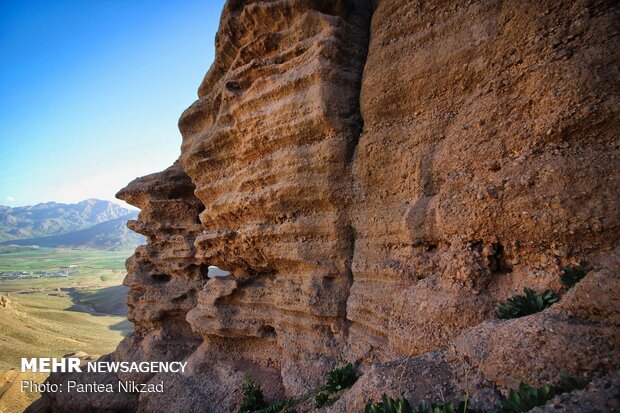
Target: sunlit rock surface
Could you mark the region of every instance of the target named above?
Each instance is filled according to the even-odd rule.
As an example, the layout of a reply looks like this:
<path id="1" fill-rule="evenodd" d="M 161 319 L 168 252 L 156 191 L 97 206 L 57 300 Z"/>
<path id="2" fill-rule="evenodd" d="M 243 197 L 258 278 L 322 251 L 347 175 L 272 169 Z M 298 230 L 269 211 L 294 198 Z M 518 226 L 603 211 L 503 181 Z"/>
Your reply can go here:
<path id="1" fill-rule="evenodd" d="M 561 370 L 593 382 L 586 390 L 553 402 L 566 411 L 583 400 L 585 411 L 597 411 L 618 396 L 608 385 L 617 382 L 620 336 L 619 254 L 619 189 L 618 100 L 620 11 L 611 1 L 466 2 L 281 0 L 227 2 L 216 40 L 216 59 L 199 88 L 198 99 L 182 114 L 179 125 L 184 139 L 179 162 L 163 172 L 135 180 L 118 195 L 143 210 L 129 227 L 149 238 L 128 261 L 129 317 L 137 328 L 110 357 L 121 360 L 188 360 L 189 371 L 182 375 L 132 376 L 135 380 L 168 383 L 164 394 L 96 396 L 128 411 L 234 411 L 240 403 L 239 382 L 249 373 L 262 384 L 268 400 L 298 396 L 322 384 L 326 372 L 344 358 L 357 364 L 362 377 L 329 411 L 357 412 L 369 398 L 402 393 L 414 401 L 436 400 L 439 393 L 457 399 L 462 391 L 470 392 L 473 405 L 490 410 L 498 405 L 496 388 L 556 382 Z M 540 313 L 506 322 L 493 317 L 494 304 L 522 291 L 525 286 L 541 291 L 549 287 L 564 294 L 560 302 Z M 30 411 L 92 411 L 102 404 L 87 397 L 66 401 L 47 394 Z M 563 266 L 587 262 L 589 274 L 567 293 L 558 282 Z M 209 266 L 216 266 L 230 274 L 209 278 Z"/>

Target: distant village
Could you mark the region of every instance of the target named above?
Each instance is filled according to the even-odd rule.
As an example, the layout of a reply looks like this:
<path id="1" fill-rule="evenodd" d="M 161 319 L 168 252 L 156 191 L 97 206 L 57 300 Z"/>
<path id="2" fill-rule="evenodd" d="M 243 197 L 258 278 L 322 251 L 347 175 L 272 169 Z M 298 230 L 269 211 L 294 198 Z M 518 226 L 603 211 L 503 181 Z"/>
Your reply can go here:
<path id="1" fill-rule="evenodd" d="M 25 279 L 53 278 L 63 277 L 67 277 L 71 275 L 79 273 L 78 266 L 76 265 L 72 265 L 70 266 L 66 266 L 60 267 L 58 271 L 53 271 L 49 272 L 43 271 L 24 271 L 2 272 L 0 274 L 0 280 Z"/>

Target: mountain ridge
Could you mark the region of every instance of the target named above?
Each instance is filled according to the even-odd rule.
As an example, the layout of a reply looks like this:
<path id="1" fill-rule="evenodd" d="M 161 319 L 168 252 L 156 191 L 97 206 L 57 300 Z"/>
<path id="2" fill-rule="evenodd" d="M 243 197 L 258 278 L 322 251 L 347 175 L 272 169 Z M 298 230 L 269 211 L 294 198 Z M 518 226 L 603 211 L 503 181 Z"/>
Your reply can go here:
<path id="1" fill-rule="evenodd" d="M 18 207 L 0 206 L 0 245 L 12 244 L 17 245 L 36 245 L 48 247 L 81 247 L 113 249 L 133 247 L 144 241 L 142 237 L 126 229 L 126 221 L 137 218 L 138 211 L 125 208 L 113 202 L 91 198 L 72 204 L 59 203 L 54 201 Z"/>
<path id="2" fill-rule="evenodd" d="M 141 243 L 144 237 L 129 230 L 126 226 L 127 221 L 135 218 L 135 214 L 129 214 L 122 217 L 109 221 L 105 221 L 88 228 L 57 235 L 24 239 L 9 240 L 0 243 L 0 245 L 17 245 L 24 246 L 37 245 L 41 247 L 56 248 L 90 248 L 119 249 L 135 247 Z"/>

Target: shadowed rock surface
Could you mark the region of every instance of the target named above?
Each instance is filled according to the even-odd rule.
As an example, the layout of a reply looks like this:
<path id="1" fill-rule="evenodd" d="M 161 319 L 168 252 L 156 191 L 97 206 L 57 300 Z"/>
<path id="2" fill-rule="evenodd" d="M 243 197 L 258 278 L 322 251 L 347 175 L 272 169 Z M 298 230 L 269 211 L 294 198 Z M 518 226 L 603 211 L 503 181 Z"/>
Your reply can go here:
<path id="1" fill-rule="evenodd" d="M 129 318 L 137 328 L 110 357 L 119 360 L 186 360 L 190 369 L 186 374 L 120 377 L 167 384 L 164 394 L 122 395 L 108 394 L 64 400 L 46 394 L 30 411 L 102 411 L 100 398 L 108 398 L 116 410 L 211 412 L 236 411 L 241 398 L 240 382 L 247 373 L 262 384 L 267 400 L 299 396 L 323 384 L 325 373 L 343 358 L 355 362 L 362 376 L 327 412 L 355 412 L 384 393 L 417 401 L 455 400 L 467 391 L 475 408 L 497 408 L 499 392 L 524 381 L 534 385 L 557 382 L 562 371 L 591 382 L 587 388 L 551 401 L 567 411 L 583 402 L 589 411 L 617 406 L 617 372 L 620 362 L 619 228 L 620 148 L 618 141 L 620 10 L 615 1 L 499 2 L 306 0 L 234 1 L 225 5 L 216 41 L 216 59 L 198 90 L 198 98 L 181 116 L 182 151 L 178 162 L 166 171 L 135 180 L 118 196 L 143 210 L 128 226 L 148 238 L 128 261 Z M 521 292 L 525 285 L 538 291 L 550 288 L 563 293 L 560 302 L 539 313 L 512 320 L 496 320 L 493 305 Z M 563 266 L 588 262 L 588 275 L 568 292 L 558 283 Z M 208 279 L 211 264 L 231 273 L 227 276 Z"/>

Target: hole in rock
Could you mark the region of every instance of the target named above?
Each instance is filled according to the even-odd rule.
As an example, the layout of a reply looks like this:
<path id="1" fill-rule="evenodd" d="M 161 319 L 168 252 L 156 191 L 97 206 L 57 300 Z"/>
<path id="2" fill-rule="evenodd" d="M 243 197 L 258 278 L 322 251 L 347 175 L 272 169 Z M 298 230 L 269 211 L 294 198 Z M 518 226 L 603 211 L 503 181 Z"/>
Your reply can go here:
<path id="1" fill-rule="evenodd" d="M 170 200 L 181 199 L 186 197 L 189 195 L 193 194 L 193 189 L 191 186 L 185 185 L 178 185 L 171 190 L 167 198 Z"/>
<path id="2" fill-rule="evenodd" d="M 441 244 L 441 241 L 434 240 L 430 240 L 423 238 L 412 239 L 412 246 L 416 248 L 421 252 L 432 252 L 437 250 Z"/>
<path id="3" fill-rule="evenodd" d="M 171 280 L 171 276 L 167 274 L 152 274 L 151 277 L 156 283 L 166 283 L 170 281 Z"/>
<path id="4" fill-rule="evenodd" d="M 246 79 L 231 80 L 225 83 L 225 86 L 227 90 L 233 93 L 238 94 L 242 92 L 250 87 L 252 83 L 252 79 L 250 79 L 244 78 Z"/>
<path id="5" fill-rule="evenodd" d="M 223 277 L 230 275 L 231 273 L 227 271 L 221 269 L 215 266 L 208 266 L 208 277 L 210 278 Z"/>
<path id="6" fill-rule="evenodd" d="M 472 242 L 470 245 L 472 249 L 481 253 L 482 253 L 483 247 L 483 242 L 481 241 L 475 241 L 477 242 Z"/>
<path id="7" fill-rule="evenodd" d="M 259 331 L 262 337 L 269 338 L 275 338 L 276 336 L 276 332 L 274 327 L 269 325 L 264 325 L 260 327 Z"/>
<path id="8" fill-rule="evenodd" d="M 235 92 L 241 90 L 242 88 L 241 84 L 237 81 L 233 81 L 235 80 L 226 82 L 225 87 L 229 90 Z"/>
<path id="9" fill-rule="evenodd" d="M 492 245 L 488 252 L 489 252 L 487 259 L 489 263 L 490 270 L 494 273 L 504 274 L 507 273 L 512 272 L 512 264 L 509 256 L 508 257 L 502 244 L 498 243 Z"/>
<path id="10" fill-rule="evenodd" d="M 333 285 L 335 280 L 334 277 L 323 277 L 322 282 L 323 280 L 323 287 L 328 288 L 332 288 Z"/>
<path id="11" fill-rule="evenodd" d="M 171 301 L 174 303 L 178 303 L 184 301 L 188 298 L 188 295 L 189 294 L 185 293 L 177 297 L 176 297 Z"/>
<path id="12" fill-rule="evenodd" d="M 479 252 L 486 262 L 486 264 L 493 274 L 504 274 L 512 272 L 512 259 L 509 254 L 505 251 L 504 247 L 501 243 L 497 242 L 485 245 L 484 241 L 478 241 L 470 243 L 470 248 L 475 251 Z"/>
<path id="13" fill-rule="evenodd" d="M 430 243 L 426 245 L 426 251 L 429 252 L 433 251 L 437 249 L 437 244 Z"/>
<path id="14" fill-rule="evenodd" d="M 202 203 L 200 203 L 198 208 L 198 212 L 199 214 L 203 212 L 206 208 Z"/>

